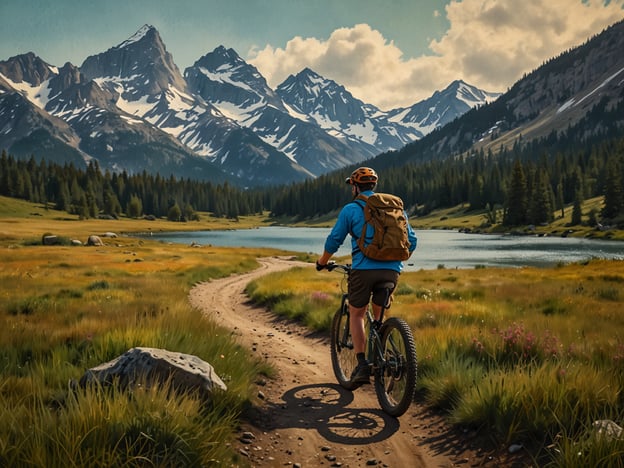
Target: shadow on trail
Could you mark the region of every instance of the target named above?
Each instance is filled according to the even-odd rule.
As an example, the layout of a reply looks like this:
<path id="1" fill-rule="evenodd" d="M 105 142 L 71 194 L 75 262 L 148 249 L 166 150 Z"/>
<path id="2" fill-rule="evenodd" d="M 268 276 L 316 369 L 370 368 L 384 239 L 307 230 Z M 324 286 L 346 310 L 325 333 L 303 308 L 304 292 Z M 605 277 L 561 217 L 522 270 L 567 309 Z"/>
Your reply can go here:
<path id="1" fill-rule="evenodd" d="M 290 428 L 298 427 L 307 429 L 314 428 L 329 442 L 354 445 L 360 445 L 382 441 L 392 436 L 400 427 L 399 421 L 379 409 L 363 408 L 350 408 L 346 407 L 353 401 L 353 393 L 344 389 L 336 384 L 310 384 L 292 388 L 282 395 L 283 404 L 271 404 L 269 417 L 271 429 Z"/>

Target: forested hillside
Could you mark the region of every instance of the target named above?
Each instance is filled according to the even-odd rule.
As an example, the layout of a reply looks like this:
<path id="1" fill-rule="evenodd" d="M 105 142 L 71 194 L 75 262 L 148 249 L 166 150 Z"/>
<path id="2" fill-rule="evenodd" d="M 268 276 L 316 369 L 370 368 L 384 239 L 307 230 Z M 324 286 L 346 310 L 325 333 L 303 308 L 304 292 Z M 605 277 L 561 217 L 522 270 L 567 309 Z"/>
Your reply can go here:
<path id="1" fill-rule="evenodd" d="M 564 143 L 563 138 L 551 138 L 522 147 L 519 143 L 511 150 L 501 149 L 497 155 L 481 150 L 464 157 L 455 157 L 442 160 L 433 160 L 379 169 L 380 176 L 379 191 L 396 193 L 403 198 L 407 208 L 413 214 L 426 214 L 435 209 L 467 204 L 468 210 L 485 210 L 491 223 L 503 223 L 508 226 L 549 223 L 567 203 L 579 206 L 585 198 L 605 196 L 604 210 L 594 214 L 591 219 L 581 219 L 580 212 L 571 223 L 576 224 L 583 222 L 621 223 L 624 212 L 623 182 L 624 178 L 624 137 L 601 140 L 596 138 L 582 146 Z M 344 177 L 335 174 L 322 177 L 315 181 L 284 188 L 272 206 L 272 213 L 277 216 L 295 216 L 307 218 L 335 210 L 348 200 L 350 193 L 344 185 Z"/>
<path id="2" fill-rule="evenodd" d="M 468 210 L 484 211 L 491 224 L 502 223 L 508 226 L 549 223 L 568 203 L 577 207 L 570 224 L 597 223 L 624 226 L 624 138 L 596 142 L 586 147 L 558 148 L 560 141 L 536 143 L 523 149 L 503 150 L 497 155 L 480 151 L 467 157 L 409 164 L 380 170 L 379 190 L 395 193 L 402 197 L 411 215 L 426 214 L 434 209 L 466 204 Z M 289 186 L 252 191 L 243 191 L 234 187 L 171 177 L 165 178 L 144 173 L 133 175 L 102 172 L 94 162 L 85 171 L 72 165 L 18 160 L 4 153 L 0 158 L 0 194 L 41 203 L 88 219 L 104 215 L 136 217 L 151 215 L 177 221 L 194 219 L 197 211 L 212 212 L 215 216 L 230 218 L 270 210 L 272 215 L 306 219 L 334 212 L 349 200 L 350 192 L 343 183 L 350 170 L 323 176 L 315 180 Z M 582 217 L 580 207 L 583 199 L 604 195 L 603 210 Z"/>
<path id="3" fill-rule="evenodd" d="M 77 215 L 82 219 L 103 216 L 117 217 L 123 214 L 129 217 L 151 216 L 168 218 L 173 221 L 193 220 L 196 216 L 196 211 L 208 211 L 219 217 L 235 218 L 241 215 L 259 213 L 271 203 L 263 199 L 260 192 L 242 191 L 226 184 L 220 185 L 186 179 L 166 178 L 145 172 L 137 174 L 102 172 L 96 162 L 92 162 L 85 170 L 76 168 L 73 164 L 60 165 L 56 163 L 37 162 L 33 157 L 27 161 L 17 159 L 3 152 L 0 158 L 0 195 L 18 198 L 39 203 Z"/>

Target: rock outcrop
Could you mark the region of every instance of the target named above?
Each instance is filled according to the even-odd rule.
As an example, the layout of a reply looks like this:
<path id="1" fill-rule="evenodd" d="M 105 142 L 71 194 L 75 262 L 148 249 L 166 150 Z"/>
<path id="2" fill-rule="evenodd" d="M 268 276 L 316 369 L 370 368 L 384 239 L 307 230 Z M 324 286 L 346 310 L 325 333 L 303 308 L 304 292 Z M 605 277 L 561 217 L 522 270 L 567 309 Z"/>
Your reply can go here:
<path id="1" fill-rule="evenodd" d="M 210 364 L 193 355 L 169 351 L 164 349 L 136 347 L 132 348 L 122 355 L 111 361 L 87 370 L 80 380 L 79 385 L 84 387 L 93 382 L 97 382 L 103 385 L 117 384 L 122 388 L 128 388 L 140 384 L 148 385 L 165 383 L 171 378 L 171 386 L 175 391 L 184 392 L 199 391 L 201 396 L 210 400 L 216 391 L 226 391 L 227 387 L 216 373 Z"/>

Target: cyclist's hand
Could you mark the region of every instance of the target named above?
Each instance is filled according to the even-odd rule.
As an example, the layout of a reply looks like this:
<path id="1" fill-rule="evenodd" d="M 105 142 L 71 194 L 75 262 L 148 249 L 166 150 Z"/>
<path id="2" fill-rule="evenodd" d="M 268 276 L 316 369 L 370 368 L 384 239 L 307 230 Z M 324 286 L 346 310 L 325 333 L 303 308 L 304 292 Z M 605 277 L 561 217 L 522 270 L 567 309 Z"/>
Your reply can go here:
<path id="1" fill-rule="evenodd" d="M 320 264 L 317 259 L 316 264 L 316 270 L 319 271 L 320 271 L 326 268 L 327 267 L 326 263 L 325 265 Z"/>

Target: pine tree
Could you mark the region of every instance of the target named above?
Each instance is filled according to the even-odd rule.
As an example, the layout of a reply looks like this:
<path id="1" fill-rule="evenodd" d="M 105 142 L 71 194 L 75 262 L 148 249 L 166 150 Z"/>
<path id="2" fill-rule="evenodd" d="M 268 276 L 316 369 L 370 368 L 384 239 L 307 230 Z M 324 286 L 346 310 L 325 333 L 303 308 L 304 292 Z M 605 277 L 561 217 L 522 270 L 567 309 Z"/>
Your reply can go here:
<path id="1" fill-rule="evenodd" d="M 580 225 L 582 222 L 582 204 L 583 202 L 582 189 L 580 186 L 577 190 L 576 195 L 574 199 L 573 208 L 571 216 L 571 225 Z"/>
<path id="2" fill-rule="evenodd" d="M 564 216 L 564 205 L 563 184 L 563 183 L 560 177 L 557 187 L 556 209 L 560 211 L 560 215 L 562 219 Z"/>
<path id="3" fill-rule="evenodd" d="M 181 220 L 182 214 L 181 210 L 178 204 L 176 203 L 170 207 L 167 214 L 167 219 L 170 221 L 174 221 L 176 222 Z"/>
<path id="4" fill-rule="evenodd" d="M 607 163 L 607 170 L 605 186 L 604 206 L 601 213 L 604 218 L 609 219 L 614 219 L 620 214 L 624 212 L 624 195 L 622 185 L 622 178 L 619 165 L 613 156 Z"/>
<path id="5" fill-rule="evenodd" d="M 530 214 L 530 222 L 537 225 L 552 222 L 552 204 L 551 189 L 545 171 L 541 170 L 535 171 L 535 181 L 533 185 Z"/>
<path id="6" fill-rule="evenodd" d="M 507 196 L 507 204 L 503 224 L 510 226 L 514 226 L 526 224 L 528 217 L 528 207 L 527 182 L 522 165 L 519 160 L 515 162 L 511 178 L 511 184 Z"/>
<path id="7" fill-rule="evenodd" d="M 127 205 L 126 210 L 126 216 L 133 218 L 137 218 L 141 216 L 143 210 L 141 201 L 137 195 L 133 194 L 130 198 L 130 200 Z"/>

